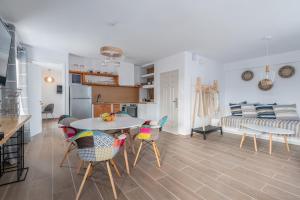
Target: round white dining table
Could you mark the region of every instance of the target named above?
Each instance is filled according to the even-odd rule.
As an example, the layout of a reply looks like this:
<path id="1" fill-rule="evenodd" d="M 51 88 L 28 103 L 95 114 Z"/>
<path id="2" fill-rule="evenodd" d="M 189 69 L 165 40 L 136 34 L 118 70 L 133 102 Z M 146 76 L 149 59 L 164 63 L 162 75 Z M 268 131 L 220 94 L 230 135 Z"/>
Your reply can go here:
<path id="1" fill-rule="evenodd" d="M 120 115 L 116 115 L 116 119 L 115 120 L 110 122 L 104 121 L 100 118 L 90 118 L 78 120 L 69 124 L 74 128 L 84 130 L 92 130 L 96 131 L 97 130 L 101 131 L 116 130 L 120 130 L 127 135 L 128 138 L 130 143 L 131 148 L 133 153 L 135 153 L 134 146 L 131 135 L 130 136 L 130 131 L 123 131 L 128 129 L 142 126 L 142 124 L 146 121 L 141 119 L 128 116 Z M 130 174 L 129 166 L 128 161 L 128 157 L 126 148 L 126 144 L 125 142 L 124 149 L 124 154 L 126 169 L 127 173 Z"/>
<path id="2" fill-rule="evenodd" d="M 138 118 L 134 118 L 129 116 L 119 116 L 117 115 L 115 120 L 110 122 L 104 121 L 100 118 L 90 118 L 79 120 L 76 121 L 71 123 L 71 126 L 77 129 L 88 130 L 98 130 L 102 131 L 111 130 L 116 130 L 121 129 L 121 130 L 130 128 L 139 127 L 146 121 Z"/>

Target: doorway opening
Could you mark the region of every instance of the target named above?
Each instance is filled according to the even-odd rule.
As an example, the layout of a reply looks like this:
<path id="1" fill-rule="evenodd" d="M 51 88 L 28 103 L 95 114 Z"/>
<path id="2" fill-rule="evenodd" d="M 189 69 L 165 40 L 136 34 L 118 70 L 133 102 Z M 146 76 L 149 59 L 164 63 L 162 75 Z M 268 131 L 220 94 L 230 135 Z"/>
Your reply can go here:
<path id="1" fill-rule="evenodd" d="M 31 135 L 32 136 L 42 132 L 42 125 L 45 120 L 50 120 L 57 119 L 61 115 L 66 114 L 65 103 L 66 99 L 65 95 L 66 91 L 65 80 L 65 64 L 59 64 L 47 63 L 32 61 L 28 67 L 28 104 L 30 115 L 32 116 L 30 125 Z"/>

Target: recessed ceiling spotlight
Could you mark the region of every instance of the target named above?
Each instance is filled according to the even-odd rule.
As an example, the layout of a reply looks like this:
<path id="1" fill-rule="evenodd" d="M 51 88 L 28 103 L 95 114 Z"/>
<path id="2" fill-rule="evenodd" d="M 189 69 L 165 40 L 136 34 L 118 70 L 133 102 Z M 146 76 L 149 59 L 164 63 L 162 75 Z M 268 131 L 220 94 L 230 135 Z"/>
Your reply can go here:
<path id="1" fill-rule="evenodd" d="M 110 21 L 112 22 L 108 22 L 107 25 L 111 27 L 115 27 L 118 23 L 117 21 Z"/>

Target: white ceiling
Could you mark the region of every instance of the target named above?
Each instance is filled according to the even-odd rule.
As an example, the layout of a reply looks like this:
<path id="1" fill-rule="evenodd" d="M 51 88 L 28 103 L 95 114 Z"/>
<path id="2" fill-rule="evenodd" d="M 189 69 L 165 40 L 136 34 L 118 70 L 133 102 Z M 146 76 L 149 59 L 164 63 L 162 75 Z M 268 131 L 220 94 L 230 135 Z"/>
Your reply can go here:
<path id="1" fill-rule="evenodd" d="M 300 0 L 294 0 L 25 0 L 0 0 L 0 16 L 15 24 L 21 37 L 24 42 L 34 46 L 38 46 L 56 50 L 65 51 L 84 56 L 98 57 L 99 47 L 108 44 L 114 45 L 124 49 L 127 58 L 137 64 L 146 63 L 185 50 L 195 51 L 203 55 L 222 62 L 227 62 L 264 55 L 264 44 L 260 39 L 265 35 L 272 35 L 273 39 L 271 43 L 271 53 L 278 53 L 300 49 Z"/>

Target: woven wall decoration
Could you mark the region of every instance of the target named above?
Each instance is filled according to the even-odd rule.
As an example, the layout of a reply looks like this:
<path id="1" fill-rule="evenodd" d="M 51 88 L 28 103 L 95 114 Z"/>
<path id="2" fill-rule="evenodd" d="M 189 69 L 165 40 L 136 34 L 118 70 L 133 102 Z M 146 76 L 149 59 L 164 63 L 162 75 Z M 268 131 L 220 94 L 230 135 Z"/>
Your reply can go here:
<path id="1" fill-rule="evenodd" d="M 283 66 L 279 69 L 278 74 L 280 77 L 284 78 L 288 78 L 292 77 L 295 73 L 295 68 L 293 66 L 289 65 L 284 65 L 286 66 Z"/>
<path id="2" fill-rule="evenodd" d="M 249 81 L 253 79 L 254 75 L 254 73 L 252 71 L 248 70 L 246 71 L 244 71 L 241 76 L 241 78 L 245 81 Z"/>

